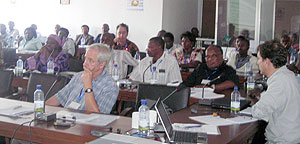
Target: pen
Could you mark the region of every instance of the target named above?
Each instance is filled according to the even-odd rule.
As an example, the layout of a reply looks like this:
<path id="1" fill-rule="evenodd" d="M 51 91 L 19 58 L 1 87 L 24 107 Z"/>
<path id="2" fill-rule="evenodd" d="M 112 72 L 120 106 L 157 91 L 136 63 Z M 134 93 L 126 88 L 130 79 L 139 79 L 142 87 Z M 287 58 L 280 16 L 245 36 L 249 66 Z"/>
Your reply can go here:
<path id="1" fill-rule="evenodd" d="M 17 106 L 13 107 L 13 110 L 15 110 L 22 107 L 20 104 L 19 106 Z"/>
<path id="2" fill-rule="evenodd" d="M 183 128 L 195 128 L 202 127 L 202 125 L 197 125 L 193 126 L 186 126 Z"/>

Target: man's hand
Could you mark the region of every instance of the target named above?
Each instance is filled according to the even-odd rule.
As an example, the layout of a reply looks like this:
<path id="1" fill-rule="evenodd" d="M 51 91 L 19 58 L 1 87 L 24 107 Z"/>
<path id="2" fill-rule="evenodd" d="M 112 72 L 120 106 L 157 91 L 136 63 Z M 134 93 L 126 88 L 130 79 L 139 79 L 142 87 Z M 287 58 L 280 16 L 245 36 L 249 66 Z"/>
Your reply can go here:
<path id="1" fill-rule="evenodd" d="M 92 88 L 92 73 L 88 68 L 84 66 L 83 69 L 84 67 L 84 71 L 81 77 L 82 81 L 84 85 L 84 89 L 91 88 Z"/>

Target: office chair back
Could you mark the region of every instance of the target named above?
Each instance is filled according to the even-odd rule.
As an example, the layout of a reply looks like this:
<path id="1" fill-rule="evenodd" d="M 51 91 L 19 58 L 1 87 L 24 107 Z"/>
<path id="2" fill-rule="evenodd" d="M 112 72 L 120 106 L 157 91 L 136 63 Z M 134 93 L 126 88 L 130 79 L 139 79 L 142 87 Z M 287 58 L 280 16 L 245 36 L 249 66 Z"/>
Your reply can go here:
<path id="1" fill-rule="evenodd" d="M 141 98 L 142 99 L 146 99 L 152 101 L 152 103 L 155 102 L 160 96 L 162 100 L 163 99 L 165 98 L 177 88 L 175 87 L 174 87 L 163 85 L 143 84 L 139 84 L 138 90 L 136 98 L 136 103 L 135 110 L 137 111 L 140 105 Z M 167 99 L 166 98 L 165 104 L 174 112 L 175 112 L 184 108 L 188 106 L 190 97 L 190 89 L 191 88 L 187 87 L 175 93 L 174 94 Z M 152 106 L 151 103 L 150 106 Z"/>
<path id="2" fill-rule="evenodd" d="M 47 74 L 43 73 L 31 73 L 29 79 L 26 93 L 28 102 L 33 102 L 34 100 L 34 92 L 36 89 L 36 85 L 42 85 L 42 91 L 43 91 L 45 96 L 52 84 L 56 81 L 58 76 L 54 75 Z M 46 99 L 45 100 L 45 101 L 51 97 L 64 87 L 69 81 L 68 77 L 60 76 L 60 79 L 53 88 Z"/>
<path id="3" fill-rule="evenodd" d="M 0 70 L 0 97 L 4 97 L 10 95 L 11 93 L 11 86 L 14 74 L 12 70 Z"/>

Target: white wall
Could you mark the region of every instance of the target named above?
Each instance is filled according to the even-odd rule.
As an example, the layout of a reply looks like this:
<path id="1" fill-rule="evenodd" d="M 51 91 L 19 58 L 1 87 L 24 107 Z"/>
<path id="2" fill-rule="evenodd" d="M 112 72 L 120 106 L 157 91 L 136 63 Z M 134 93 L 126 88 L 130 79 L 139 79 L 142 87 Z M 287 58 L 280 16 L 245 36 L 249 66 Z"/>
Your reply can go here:
<path id="1" fill-rule="evenodd" d="M 56 24 L 58 24 L 69 29 L 71 37 L 75 38 L 76 35 L 81 33 L 81 25 L 86 24 L 90 26 L 90 34 L 96 37 L 97 34 L 101 32 L 102 23 L 108 23 L 110 27 L 110 32 L 115 33 L 117 25 L 123 22 L 129 25 L 129 34 L 128 39 L 136 43 L 140 50 L 145 51 L 148 41 L 151 37 L 156 36 L 157 32 L 162 28 L 162 0 L 144 0 L 144 10 L 142 11 L 127 10 L 126 0 L 71 0 L 71 5 L 60 5 L 60 0 L 16 0 L 16 4 L 11 4 L 9 0 L 0 0 L 1 9 L 0 10 L 1 15 L 0 19 L 0 23 L 6 24 L 10 20 L 14 21 L 17 29 L 22 33 L 26 27 L 30 26 L 33 23 L 37 24 L 39 32 L 43 35 L 47 36 L 52 33 L 54 33 L 54 28 Z"/>
<path id="2" fill-rule="evenodd" d="M 175 43 L 180 43 L 180 36 L 183 32 L 188 31 L 190 31 L 192 27 L 196 27 L 198 26 L 198 22 L 201 22 L 198 17 L 198 0 L 163 0 L 163 8 L 162 25 L 162 29 L 163 29 L 169 32 L 172 32 L 175 38 Z"/>

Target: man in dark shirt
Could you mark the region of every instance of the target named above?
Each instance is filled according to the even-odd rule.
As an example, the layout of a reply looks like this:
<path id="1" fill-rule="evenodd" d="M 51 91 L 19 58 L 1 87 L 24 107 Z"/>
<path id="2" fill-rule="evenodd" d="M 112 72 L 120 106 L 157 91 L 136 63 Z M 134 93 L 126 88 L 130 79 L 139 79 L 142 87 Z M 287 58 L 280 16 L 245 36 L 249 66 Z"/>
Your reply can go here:
<path id="1" fill-rule="evenodd" d="M 202 80 L 206 79 L 208 80 L 212 80 L 220 76 L 220 78 L 219 78 L 213 82 L 212 82 L 210 86 L 214 89 L 218 91 L 221 91 L 236 86 L 234 85 L 239 86 L 239 82 L 238 77 L 235 70 L 231 67 L 227 65 L 223 62 L 223 53 L 221 47 L 216 45 L 213 45 L 209 46 L 206 52 L 206 63 L 203 63 L 192 72 L 183 83 L 185 86 L 192 87 L 201 84 Z"/>

